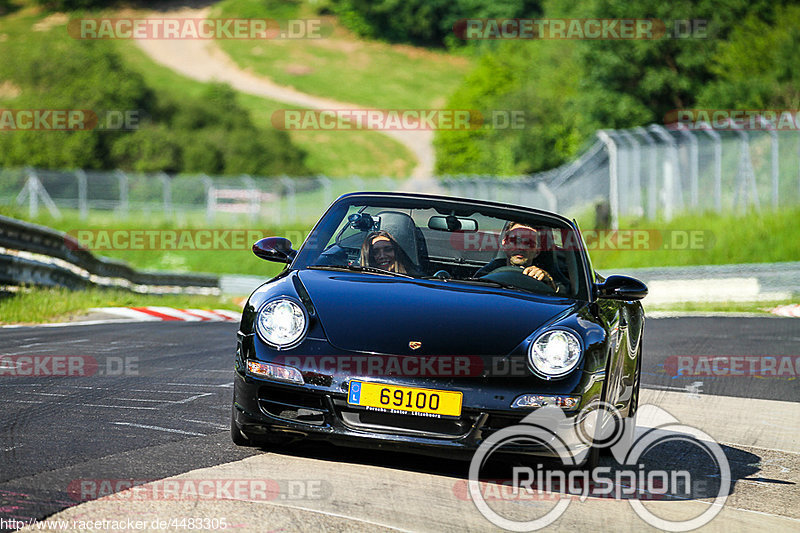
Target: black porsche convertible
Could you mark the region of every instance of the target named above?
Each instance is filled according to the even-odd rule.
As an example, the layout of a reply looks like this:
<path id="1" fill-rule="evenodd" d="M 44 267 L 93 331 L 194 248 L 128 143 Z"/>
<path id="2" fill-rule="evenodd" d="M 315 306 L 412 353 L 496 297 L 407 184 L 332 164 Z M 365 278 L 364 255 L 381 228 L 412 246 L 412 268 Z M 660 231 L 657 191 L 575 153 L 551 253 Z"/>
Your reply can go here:
<path id="1" fill-rule="evenodd" d="M 256 289 L 244 307 L 237 343 L 231 430 L 236 445 L 273 446 L 301 439 L 318 439 L 349 446 L 400 448 L 421 453 L 447 456 L 474 451 L 492 432 L 516 424 L 534 409 L 557 406 L 570 418 L 594 402 L 610 403 L 623 418 L 633 416 L 638 404 L 644 315 L 640 301 L 648 292 L 643 283 L 623 275 L 603 278 L 594 271 L 576 223 L 551 212 L 484 201 L 404 193 L 352 193 L 335 200 L 297 251 L 287 239 L 273 236 L 254 243 L 253 252 L 261 258 L 288 264 L 280 274 Z M 584 442 L 570 442 L 568 446 L 592 448 Z M 548 454 L 534 447 L 520 452 Z"/>

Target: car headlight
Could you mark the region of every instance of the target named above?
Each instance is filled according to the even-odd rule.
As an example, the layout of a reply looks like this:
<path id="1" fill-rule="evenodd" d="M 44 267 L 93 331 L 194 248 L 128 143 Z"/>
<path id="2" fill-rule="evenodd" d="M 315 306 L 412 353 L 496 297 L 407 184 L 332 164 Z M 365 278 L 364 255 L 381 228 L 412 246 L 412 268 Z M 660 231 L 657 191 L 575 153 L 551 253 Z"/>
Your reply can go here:
<path id="1" fill-rule="evenodd" d="M 575 368 L 579 361 L 581 353 L 581 343 L 576 335 L 566 330 L 558 329 L 548 331 L 538 336 L 529 347 L 529 361 L 536 372 L 549 379 L 566 375 Z"/>
<path id="2" fill-rule="evenodd" d="M 279 349 L 289 348 L 301 340 L 307 330 L 307 321 L 304 309 L 296 302 L 287 298 L 281 298 L 268 302 L 259 312 L 256 319 L 256 329 L 262 339 L 267 343 Z"/>

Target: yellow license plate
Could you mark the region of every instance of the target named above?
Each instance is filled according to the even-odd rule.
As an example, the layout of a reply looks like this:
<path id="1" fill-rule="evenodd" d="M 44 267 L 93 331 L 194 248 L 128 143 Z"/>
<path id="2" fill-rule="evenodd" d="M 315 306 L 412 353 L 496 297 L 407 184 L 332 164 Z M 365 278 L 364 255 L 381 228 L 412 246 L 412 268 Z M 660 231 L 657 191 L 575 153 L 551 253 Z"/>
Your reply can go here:
<path id="1" fill-rule="evenodd" d="M 348 400 L 349 405 L 360 406 L 386 412 L 400 412 L 408 414 L 422 414 L 422 416 L 447 416 L 458 417 L 461 413 L 463 394 L 459 392 L 386 385 L 377 383 L 358 381 L 350 381 Z"/>

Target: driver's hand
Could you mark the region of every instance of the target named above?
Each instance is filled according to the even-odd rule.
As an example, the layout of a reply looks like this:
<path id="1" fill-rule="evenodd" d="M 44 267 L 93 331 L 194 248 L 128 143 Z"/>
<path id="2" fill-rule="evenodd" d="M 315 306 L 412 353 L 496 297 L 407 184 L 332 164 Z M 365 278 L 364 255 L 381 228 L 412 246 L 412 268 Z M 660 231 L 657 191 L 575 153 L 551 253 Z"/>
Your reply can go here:
<path id="1" fill-rule="evenodd" d="M 540 268 L 535 266 L 528 266 L 523 270 L 523 274 L 530 276 L 551 286 L 554 290 L 558 290 L 556 285 L 553 279 L 547 272 Z"/>

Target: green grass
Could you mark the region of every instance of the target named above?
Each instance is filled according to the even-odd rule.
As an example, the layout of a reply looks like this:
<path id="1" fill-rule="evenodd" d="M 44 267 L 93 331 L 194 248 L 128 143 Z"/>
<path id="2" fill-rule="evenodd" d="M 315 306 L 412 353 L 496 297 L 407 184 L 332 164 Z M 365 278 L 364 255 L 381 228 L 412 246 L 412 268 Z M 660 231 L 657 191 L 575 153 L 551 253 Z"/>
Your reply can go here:
<path id="1" fill-rule="evenodd" d="M 73 291 L 63 288 L 34 288 L 21 291 L 13 295 L 0 298 L 0 324 L 26 324 L 68 320 L 84 316 L 90 308 L 115 306 L 134 307 L 152 305 L 185 308 L 242 310 L 232 300 L 211 296 L 165 295 L 144 295 L 122 290 L 115 290 L 94 288 L 81 291 Z"/>
<path id="2" fill-rule="evenodd" d="M 94 239 L 89 247 L 92 254 L 124 261 L 137 269 L 179 272 L 200 272 L 218 274 L 242 274 L 269 277 L 276 275 L 282 269 L 282 265 L 257 258 L 251 251 L 252 242 L 245 233 L 241 238 L 241 245 L 231 249 L 198 249 L 189 242 L 179 250 L 159 249 L 135 249 L 131 246 L 126 249 L 113 249 L 113 242 L 110 247 L 98 242 L 98 233 L 91 233 Z M 298 247 L 310 226 L 269 226 L 262 224 L 250 224 L 244 219 L 219 219 L 214 223 L 207 223 L 201 214 L 197 214 L 187 217 L 180 223 L 156 214 L 133 213 L 126 219 L 121 219 L 115 213 L 94 211 L 87 221 L 82 221 L 75 210 L 62 210 L 62 218 L 57 220 L 44 211 L 33 222 L 65 232 L 77 237 L 80 231 L 95 232 L 102 229 L 108 236 L 115 230 L 139 230 L 210 229 L 231 230 L 242 229 L 257 232 L 259 237 L 272 236 L 287 236 Z M 20 219 L 28 219 L 23 209 L 0 206 L 0 214 Z M 224 237 L 226 243 L 237 245 L 230 237 Z M 131 233 L 124 233 L 124 246 Z M 99 243 L 102 249 L 91 249 Z"/>
<path id="3" fill-rule="evenodd" d="M 417 163 L 412 153 L 401 144 L 380 133 L 364 131 L 330 132 L 322 131 L 298 130 L 289 132 L 292 142 L 307 152 L 307 166 L 315 172 L 332 177 L 341 177 L 349 175 L 407 177 Z M 118 41 L 118 50 L 130 67 L 141 73 L 147 84 L 159 92 L 179 98 L 183 95 L 201 95 L 207 84 L 189 79 L 155 63 L 131 41 Z M 263 128 L 271 128 L 271 116 L 275 111 L 292 108 L 292 106 L 252 95 L 240 93 L 238 98 L 241 105 L 248 110 L 255 124 Z"/>
<path id="4" fill-rule="evenodd" d="M 242 17 L 282 19 L 305 19 L 324 20 L 322 38 L 276 39 L 261 42 L 231 39 L 218 41 L 223 50 L 227 52 L 239 66 L 268 77 L 280 84 L 293 87 L 300 91 L 336 100 L 374 108 L 405 109 L 436 108 L 444 106 L 447 98 L 460 83 L 465 73 L 470 70 L 470 62 L 466 57 L 404 45 L 395 45 L 379 42 L 360 40 L 337 23 L 335 17 L 319 17 L 306 2 L 293 8 L 271 8 L 268 3 L 251 0 L 222 0 L 212 11 L 211 16 L 225 18 Z"/>
<path id="5" fill-rule="evenodd" d="M 676 217 L 670 221 L 621 221 L 620 228 L 627 230 L 652 230 L 647 233 L 651 246 L 638 250 L 590 250 L 590 256 L 596 270 L 623 268 L 705 265 L 800 261 L 800 239 L 797 235 L 797 222 L 800 218 L 800 208 L 783 208 L 777 212 L 749 213 L 745 216 L 723 215 L 713 213 L 687 214 Z M 694 245 L 685 239 L 691 235 L 695 236 Z"/>
<path id="6" fill-rule="evenodd" d="M 749 313 L 762 314 L 766 316 L 775 316 L 769 311 L 777 306 L 800 303 L 796 300 L 783 300 L 748 302 L 690 302 L 655 305 L 648 305 L 646 298 L 643 302 L 646 312 L 660 312 L 664 311 L 673 312 L 682 312 L 689 313 L 696 312 L 700 313 L 704 312 L 745 313 Z"/>
<path id="7" fill-rule="evenodd" d="M 355 175 L 374 176 L 407 177 L 417 163 L 412 153 L 401 144 L 380 133 L 365 131 L 332 132 L 314 131 L 292 131 L 288 133 L 292 142 L 307 152 L 307 165 L 313 173 L 336 177 Z M 195 81 L 177 74 L 153 61 L 130 40 L 117 40 L 114 44 L 128 66 L 141 74 L 147 85 L 157 92 L 178 100 L 202 95 L 209 84 Z M 27 8 L 0 18 L 0 57 L 3 52 L 3 42 L 25 43 L 26 47 L 17 50 L 33 49 L 44 46 L 46 32 L 32 31 L 31 27 L 45 17 L 37 9 Z M 253 95 L 239 94 L 239 100 L 242 106 L 247 109 L 256 125 L 265 129 L 271 128 L 271 116 L 274 111 L 293 107 Z M 13 108 L 17 96 L 12 85 L 3 85 L 0 79 L 0 106 Z M 62 32 L 68 40 L 65 25 L 56 25 L 47 32 Z M 115 12 L 107 10 L 86 15 L 114 16 Z"/>
<path id="8" fill-rule="evenodd" d="M 663 249 L 589 251 L 595 270 L 607 273 L 624 268 L 800 261 L 800 240 L 796 236 L 796 222 L 800 217 L 800 208 L 744 217 L 712 215 L 679 217 L 668 223 L 644 222 L 623 224 L 626 229 L 659 229 L 650 234 L 656 243 L 659 235 L 682 237 L 690 232 L 697 232 L 706 239 L 695 249 Z M 57 221 L 43 209 L 33 222 L 75 234 L 77 230 L 209 228 L 258 230 L 265 236 L 287 236 L 297 246 L 315 222 L 314 217 L 291 224 L 277 224 L 268 220 L 251 223 L 240 217 L 220 217 L 213 223 L 206 222 L 203 211 L 185 214 L 176 220 L 159 213 L 132 212 L 128 218 L 123 220 L 113 212 L 92 211 L 88 221 L 81 221 L 75 210 L 62 210 L 63 218 Z M 123 260 L 140 269 L 243 274 L 273 276 L 282 266 L 258 259 L 249 250 L 249 242 L 240 250 L 104 250 L 95 254 Z M 0 206 L 0 214 L 27 220 L 27 211 L 22 207 Z M 297 207 L 314 205 L 321 215 L 325 205 L 310 192 Z"/>

